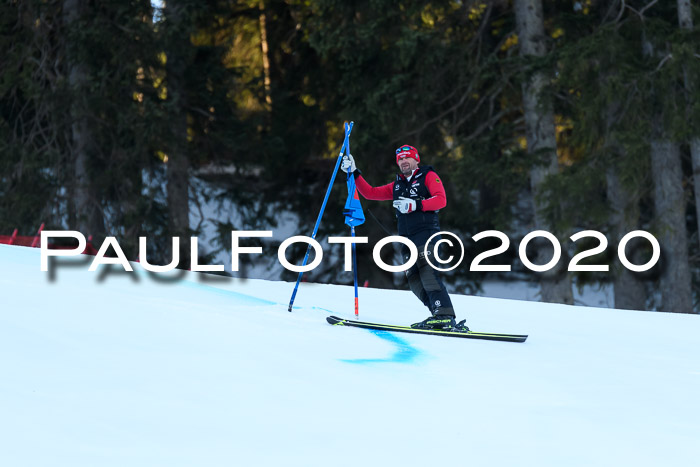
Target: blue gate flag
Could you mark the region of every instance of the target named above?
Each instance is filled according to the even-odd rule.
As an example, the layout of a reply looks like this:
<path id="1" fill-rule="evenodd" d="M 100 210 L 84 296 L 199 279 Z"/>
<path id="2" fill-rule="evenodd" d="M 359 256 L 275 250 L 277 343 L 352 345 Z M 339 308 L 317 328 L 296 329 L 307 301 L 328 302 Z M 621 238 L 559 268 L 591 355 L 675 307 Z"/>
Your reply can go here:
<path id="1" fill-rule="evenodd" d="M 343 212 L 345 218 L 345 222 L 348 226 L 353 227 L 363 224 L 365 222 L 365 218 L 355 184 L 355 179 L 353 175 L 349 175 L 347 179 L 348 195 Z"/>

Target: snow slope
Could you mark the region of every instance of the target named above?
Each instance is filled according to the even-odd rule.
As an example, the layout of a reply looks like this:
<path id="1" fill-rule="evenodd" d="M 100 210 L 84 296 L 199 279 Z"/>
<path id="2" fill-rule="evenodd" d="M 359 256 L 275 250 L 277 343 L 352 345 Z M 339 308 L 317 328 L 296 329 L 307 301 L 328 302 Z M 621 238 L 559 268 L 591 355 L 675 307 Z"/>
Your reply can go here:
<path id="1" fill-rule="evenodd" d="M 329 313 L 352 316 L 352 287 L 302 284 L 293 314 L 285 310 L 294 284 L 256 280 L 235 280 L 188 273 L 173 281 L 144 273 L 88 272 L 88 263 L 58 265 L 52 274 L 40 272 L 39 250 L 0 245 L 0 466 L 391 466 L 395 465 L 554 466 L 694 466 L 700 457 L 700 317 L 577 307 L 455 295 L 455 305 L 473 330 L 530 334 L 528 342 L 520 344 L 406 335 L 329 326 L 324 319 Z M 410 292 L 361 289 L 361 320 L 406 324 L 426 315 Z"/>

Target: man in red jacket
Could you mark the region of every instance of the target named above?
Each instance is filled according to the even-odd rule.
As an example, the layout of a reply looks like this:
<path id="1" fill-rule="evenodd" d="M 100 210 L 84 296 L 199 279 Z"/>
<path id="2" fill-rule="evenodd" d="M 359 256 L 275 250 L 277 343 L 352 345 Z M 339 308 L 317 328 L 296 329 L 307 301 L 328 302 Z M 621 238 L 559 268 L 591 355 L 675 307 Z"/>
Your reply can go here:
<path id="1" fill-rule="evenodd" d="M 375 188 L 364 180 L 351 155 L 344 156 L 341 167 L 344 172 L 353 174 L 358 191 L 367 200 L 393 200 L 393 205 L 396 210 L 399 235 L 407 237 L 418 247 L 419 257 L 416 263 L 405 272 L 411 290 L 431 312 L 431 316 L 422 322 L 413 324 L 412 327 L 426 329 L 450 329 L 468 331 L 463 321 L 456 325 L 454 310 L 449 296 L 437 270 L 433 269 L 424 257 L 424 246 L 430 237 L 440 231 L 438 211 L 446 206 L 446 197 L 444 187 L 439 177 L 431 166 L 419 166 L 420 156 L 413 146 L 403 145 L 396 150 L 396 162 L 400 171 L 395 181 Z M 404 246 L 402 252 L 405 260 L 409 259 L 409 250 Z"/>

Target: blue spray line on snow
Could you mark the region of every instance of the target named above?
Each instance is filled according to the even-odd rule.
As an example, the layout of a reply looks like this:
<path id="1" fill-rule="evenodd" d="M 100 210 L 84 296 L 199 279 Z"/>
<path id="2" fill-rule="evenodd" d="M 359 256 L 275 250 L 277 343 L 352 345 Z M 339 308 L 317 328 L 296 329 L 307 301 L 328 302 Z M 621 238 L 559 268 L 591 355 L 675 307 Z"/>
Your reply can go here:
<path id="1" fill-rule="evenodd" d="M 367 330 L 382 339 L 389 342 L 395 346 L 395 350 L 393 354 L 386 358 L 354 359 L 340 359 L 344 362 L 354 364 L 394 363 L 409 364 L 415 363 L 421 352 L 411 345 L 410 343 L 390 332 L 378 330 Z M 241 305 L 266 306 L 272 305 L 281 306 L 286 306 L 285 304 L 262 299 L 254 296 L 215 287 L 210 285 L 188 280 L 184 280 L 183 284 L 193 288 L 202 288 L 214 293 L 228 297 L 234 297 Z M 323 311 L 333 314 L 337 314 L 336 312 L 317 306 L 311 306 L 310 309 Z M 294 309 L 300 309 L 306 307 L 300 306 L 295 306 Z"/>
<path id="2" fill-rule="evenodd" d="M 228 297 L 233 297 L 237 300 L 239 305 L 251 305 L 255 306 L 278 305 L 282 305 L 279 303 L 263 299 L 250 295 L 219 288 L 210 285 L 188 280 L 184 280 L 182 284 L 194 288 L 204 288 L 209 292 L 211 292 Z"/>
<path id="3" fill-rule="evenodd" d="M 359 364 L 363 365 L 379 363 L 395 363 L 410 364 L 415 363 L 421 352 L 415 348 L 410 343 L 390 332 L 378 330 L 368 330 L 382 339 L 394 344 L 396 348 L 395 352 L 388 358 L 364 359 L 341 359 L 344 363 Z"/>
<path id="4" fill-rule="evenodd" d="M 221 295 L 234 298 L 240 302 L 236 304 L 246 305 L 263 306 L 276 306 L 287 307 L 288 304 L 264 299 L 251 295 L 220 288 L 210 285 L 188 280 L 183 281 L 183 283 L 188 286 L 194 288 L 204 288 L 208 291 Z M 336 314 L 338 312 L 317 306 L 312 306 L 308 307 L 304 306 L 294 306 L 293 309 L 297 310 L 306 308 L 314 310 L 320 310 L 332 314 Z"/>

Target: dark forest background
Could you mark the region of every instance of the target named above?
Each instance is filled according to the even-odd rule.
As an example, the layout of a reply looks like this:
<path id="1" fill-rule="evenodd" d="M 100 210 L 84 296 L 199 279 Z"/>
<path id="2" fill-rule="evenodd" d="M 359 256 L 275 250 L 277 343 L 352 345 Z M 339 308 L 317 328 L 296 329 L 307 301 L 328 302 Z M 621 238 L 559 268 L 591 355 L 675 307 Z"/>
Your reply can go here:
<path id="1" fill-rule="evenodd" d="M 106 236 L 116 236 L 131 260 L 138 256 L 138 236 L 149 238 L 149 262 L 170 262 L 170 237 L 198 234 L 188 220 L 198 188 L 195 177 L 220 187 L 218 198 L 236 204 L 237 220 L 218 218 L 222 249 L 230 248 L 230 230 L 275 229 L 282 211 L 299 218 L 299 235 L 310 235 L 342 141 L 343 121 L 356 121 L 350 147 L 370 184 L 387 184 L 395 174 L 394 149 L 403 143 L 417 146 L 424 162 L 435 167 L 446 185 L 449 206 L 440 214 L 443 228 L 461 235 L 467 245 L 467 265 L 446 276 L 454 291 L 474 292 L 486 275 L 467 272 L 472 257 L 497 243 L 469 241 L 473 234 L 492 229 L 502 230 L 511 238 L 510 250 L 493 261 L 513 264 L 514 271 L 501 277 L 540 281 L 542 301 L 573 303 L 572 288 L 594 283 L 613 283 L 616 307 L 690 313 L 698 309 L 700 274 L 700 38 L 696 26 L 700 12 L 689 0 L 556 0 L 445 1 L 259 0 L 251 1 L 171 0 L 155 6 L 149 1 L 5 0 L 0 5 L 0 233 L 32 234 L 43 221 L 51 229 L 73 229 L 92 236 L 96 245 Z M 564 248 L 563 267 L 572 255 L 597 243 L 571 242 L 570 235 L 588 229 L 604 232 L 610 243 L 605 253 L 587 259 L 590 264 L 611 264 L 610 273 L 528 273 L 517 260 L 517 241 L 527 232 L 541 229 L 556 233 Z M 661 263 L 648 273 L 633 273 L 620 267 L 616 246 L 623 235 L 638 228 L 653 233 L 662 245 Z M 357 232 L 371 240 L 359 253 L 368 259 L 373 244 L 396 228 L 390 203 L 363 203 L 369 219 Z M 340 211 L 346 195 L 342 175 L 337 182 L 318 237 L 347 234 Z M 377 287 L 403 287 L 401 280 L 361 260 L 359 276 Z M 317 281 L 347 282 L 337 262 L 328 261 L 310 276 Z M 649 242 L 638 241 L 627 248 L 630 259 L 640 265 L 650 258 Z M 539 264 L 547 262 L 547 248 L 540 248 Z M 302 244 L 293 254 L 299 262 L 304 252 Z"/>

